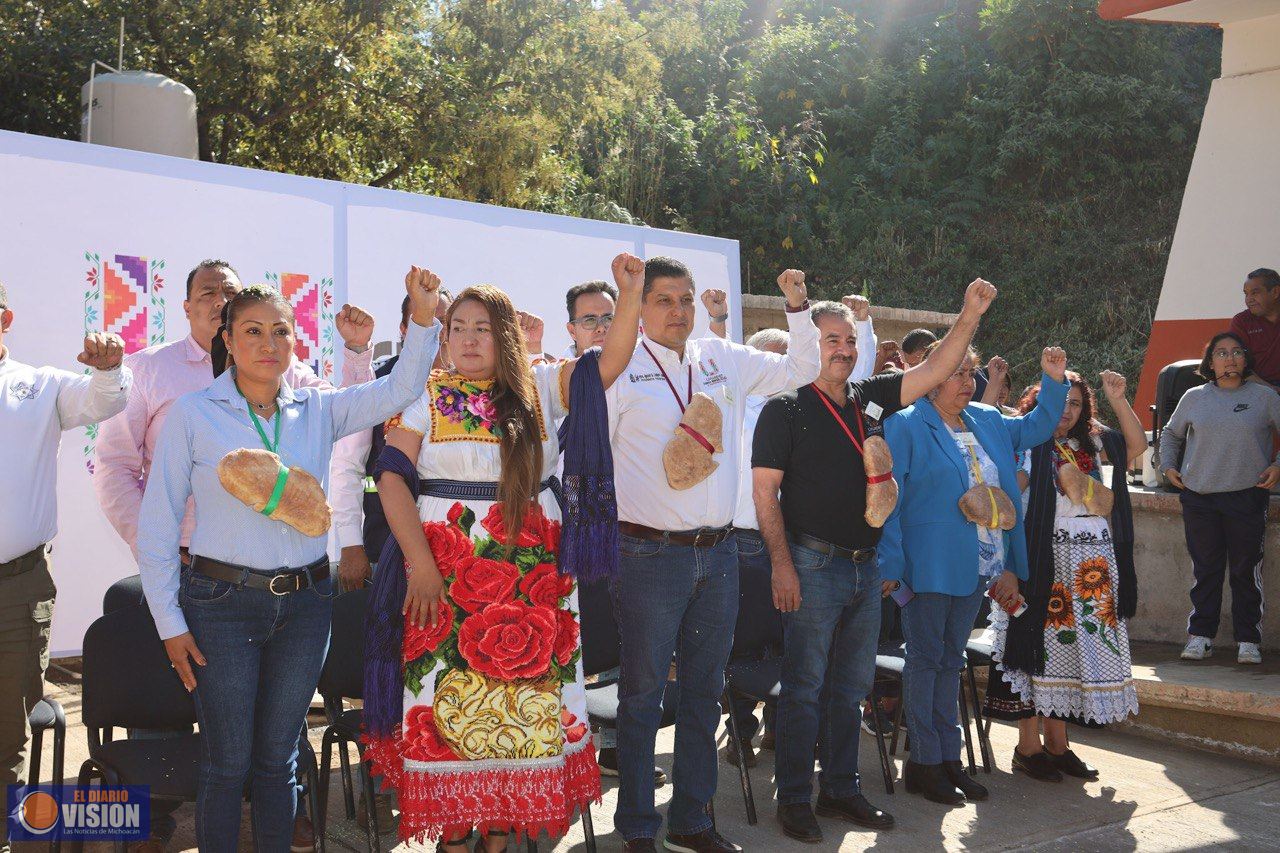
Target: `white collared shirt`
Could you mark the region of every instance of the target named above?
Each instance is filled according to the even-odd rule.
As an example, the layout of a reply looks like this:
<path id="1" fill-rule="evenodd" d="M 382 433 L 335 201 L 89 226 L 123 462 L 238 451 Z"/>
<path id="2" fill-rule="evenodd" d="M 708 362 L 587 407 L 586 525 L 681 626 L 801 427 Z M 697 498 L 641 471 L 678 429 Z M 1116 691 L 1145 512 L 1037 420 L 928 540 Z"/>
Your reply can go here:
<path id="1" fill-rule="evenodd" d="M 745 408 L 750 395 L 767 396 L 811 383 L 821 372 L 817 330 L 807 310 L 786 314 L 791 336 L 786 356 L 763 352 L 716 337 L 687 340 L 684 358 L 642 335 L 630 363 L 607 392 L 619 519 L 661 530 L 682 531 L 730 525 L 735 515 L 744 463 Z M 682 412 L 655 360 L 655 356 L 685 402 L 692 367 L 692 391 L 706 393 L 721 409 L 724 451 L 713 456 L 719 467 L 704 481 L 681 492 L 668 486 L 662 462 L 663 449 L 674 436 Z"/>
<path id="2" fill-rule="evenodd" d="M 57 531 L 57 461 L 61 432 L 107 419 L 124 409 L 132 376 L 127 367 L 81 375 L 50 367 L 36 368 L 17 361 L 4 350 L 0 352 L 0 468 L 6 479 L 5 495 L 0 501 L 0 563 L 8 562 L 53 539 Z"/>

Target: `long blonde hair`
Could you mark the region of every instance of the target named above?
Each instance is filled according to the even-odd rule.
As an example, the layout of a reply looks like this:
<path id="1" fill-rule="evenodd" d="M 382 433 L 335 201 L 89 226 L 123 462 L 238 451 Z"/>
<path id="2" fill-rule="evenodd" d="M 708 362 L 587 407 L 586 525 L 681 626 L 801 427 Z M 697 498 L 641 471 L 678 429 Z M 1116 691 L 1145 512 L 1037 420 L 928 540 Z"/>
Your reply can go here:
<path id="1" fill-rule="evenodd" d="M 536 409 L 539 404 L 525 343 L 519 327 L 515 308 L 507 295 L 495 286 L 485 284 L 466 288 L 449 307 L 444 324 L 447 330 L 458 307 L 469 300 L 478 302 L 488 312 L 495 344 L 495 375 L 491 398 L 497 414 L 496 428 L 499 434 L 501 469 L 496 497 L 502 504 L 502 521 L 508 536 L 507 548 L 511 547 L 521 529 L 530 503 L 538 498 L 542 467 L 542 441 Z"/>

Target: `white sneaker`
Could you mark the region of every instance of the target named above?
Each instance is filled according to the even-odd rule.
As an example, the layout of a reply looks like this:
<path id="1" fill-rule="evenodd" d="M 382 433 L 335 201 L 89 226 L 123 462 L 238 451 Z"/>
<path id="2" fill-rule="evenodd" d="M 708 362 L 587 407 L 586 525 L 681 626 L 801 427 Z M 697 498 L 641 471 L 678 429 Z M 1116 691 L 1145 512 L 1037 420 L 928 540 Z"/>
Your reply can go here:
<path id="1" fill-rule="evenodd" d="M 1262 660 L 1259 645 L 1254 643 L 1240 642 L 1238 645 L 1238 651 L 1237 662 L 1240 664 L 1261 664 Z"/>
<path id="2" fill-rule="evenodd" d="M 1181 659 L 1188 660 L 1202 660 L 1212 656 L 1212 643 L 1209 638 L 1197 636 L 1190 636 L 1188 641 L 1181 654 Z"/>

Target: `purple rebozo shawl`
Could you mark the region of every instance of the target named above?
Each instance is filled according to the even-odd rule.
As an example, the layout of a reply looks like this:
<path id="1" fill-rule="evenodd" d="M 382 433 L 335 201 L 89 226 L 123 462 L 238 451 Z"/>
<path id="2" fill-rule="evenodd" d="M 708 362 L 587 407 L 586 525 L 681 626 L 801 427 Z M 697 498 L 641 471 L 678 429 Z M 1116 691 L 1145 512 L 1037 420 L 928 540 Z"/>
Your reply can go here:
<path id="1" fill-rule="evenodd" d="M 616 500 L 606 398 L 599 370 L 599 348 L 594 348 L 578 359 L 570 383 L 570 413 L 557 433 L 564 463 L 561 541 L 558 570 L 584 582 L 616 576 L 619 560 Z M 404 554 L 393 533 L 385 543 L 374 576 L 366 616 L 363 722 L 370 737 L 394 736 L 402 722 L 404 681 L 402 656 L 403 626 L 402 608 L 407 590 Z M 416 501 L 421 487 L 415 464 L 397 449 L 387 445 L 380 454 L 373 475 L 376 480 L 386 473 L 402 478 Z"/>

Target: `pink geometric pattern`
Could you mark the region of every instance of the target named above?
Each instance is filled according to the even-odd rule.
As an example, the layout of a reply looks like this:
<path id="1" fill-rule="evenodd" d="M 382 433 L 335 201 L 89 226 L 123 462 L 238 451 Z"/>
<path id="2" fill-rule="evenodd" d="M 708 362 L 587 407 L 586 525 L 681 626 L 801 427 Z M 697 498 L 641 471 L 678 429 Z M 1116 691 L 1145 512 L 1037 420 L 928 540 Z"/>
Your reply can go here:
<path id="1" fill-rule="evenodd" d="M 319 286 L 308 274 L 290 273 L 282 273 L 279 278 L 281 292 L 292 305 L 295 313 L 295 356 L 299 361 L 311 364 L 314 369 L 318 360 L 320 347 L 319 310 Z"/>
<path id="2" fill-rule="evenodd" d="M 102 261 L 102 291 L 103 331 L 117 333 L 123 338 L 127 354 L 146 348 L 149 344 L 148 310 L 146 297 L 149 289 L 148 262 L 145 257 L 116 255 L 113 260 Z"/>

